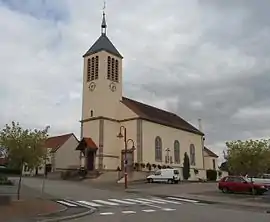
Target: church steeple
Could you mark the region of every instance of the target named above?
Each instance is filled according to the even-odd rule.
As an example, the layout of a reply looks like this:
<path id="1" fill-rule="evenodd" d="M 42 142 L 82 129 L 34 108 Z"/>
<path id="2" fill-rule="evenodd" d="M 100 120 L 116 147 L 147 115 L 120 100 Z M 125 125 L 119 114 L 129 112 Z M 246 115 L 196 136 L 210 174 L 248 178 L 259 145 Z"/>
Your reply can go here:
<path id="1" fill-rule="evenodd" d="M 101 33 L 102 35 L 106 35 L 107 27 L 105 15 L 105 13 L 103 10 L 103 15 L 101 27 Z"/>
<path id="2" fill-rule="evenodd" d="M 104 1 L 103 13 L 102 16 L 101 31 L 101 35 L 99 38 L 92 46 L 83 56 L 84 57 L 89 56 L 103 50 L 113 55 L 122 59 L 123 57 L 115 47 L 112 42 L 111 42 L 107 36 L 107 27 L 105 9 L 106 6 Z"/>

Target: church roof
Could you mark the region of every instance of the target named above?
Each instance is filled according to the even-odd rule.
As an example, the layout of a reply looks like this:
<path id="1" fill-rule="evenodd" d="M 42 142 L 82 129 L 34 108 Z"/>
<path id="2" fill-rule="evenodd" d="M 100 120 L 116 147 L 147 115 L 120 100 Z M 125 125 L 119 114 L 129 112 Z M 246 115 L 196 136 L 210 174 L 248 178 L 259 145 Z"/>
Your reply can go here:
<path id="1" fill-rule="evenodd" d="M 218 155 L 217 155 L 212 151 L 206 147 L 204 147 L 204 151 L 206 152 L 208 156 L 218 158 Z"/>
<path id="2" fill-rule="evenodd" d="M 190 132 L 200 135 L 204 135 L 203 133 L 194 127 L 189 123 L 177 115 L 173 113 L 163 110 L 157 108 L 152 106 L 147 105 L 137 101 L 124 97 L 122 97 L 122 103 L 125 105 L 143 119 L 160 124 Z"/>
<path id="3" fill-rule="evenodd" d="M 114 55 L 118 57 L 123 58 L 123 57 L 115 47 L 111 41 L 109 39 L 105 33 L 102 33 L 98 40 L 92 45 L 92 47 L 82 56 L 85 57 L 91 55 L 104 50 L 105 51 Z"/>

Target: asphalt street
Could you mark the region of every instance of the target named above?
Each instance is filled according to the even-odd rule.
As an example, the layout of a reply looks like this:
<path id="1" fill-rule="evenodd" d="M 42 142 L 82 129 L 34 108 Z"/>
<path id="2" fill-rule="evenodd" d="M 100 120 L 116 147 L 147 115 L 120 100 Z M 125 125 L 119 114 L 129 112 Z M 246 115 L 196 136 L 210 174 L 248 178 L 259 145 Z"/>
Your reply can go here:
<path id="1" fill-rule="evenodd" d="M 61 204 L 71 207 L 83 206 L 91 209 L 95 208 L 95 212 L 92 214 L 84 217 L 71 220 L 70 221 L 86 222 L 91 221 L 105 221 L 115 222 L 124 221 L 135 222 L 153 221 L 157 222 L 166 221 L 176 221 L 195 222 L 199 221 L 216 222 L 216 221 L 223 222 L 230 220 L 240 222 L 258 221 L 263 222 L 270 222 L 270 214 L 267 214 L 265 210 L 260 211 L 251 209 L 238 208 L 234 206 L 233 207 L 216 204 L 211 204 L 189 199 L 184 199 L 176 197 L 171 194 L 159 196 L 149 194 L 137 193 L 128 193 L 123 190 L 105 189 L 105 187 L 97 187 L 75 182 L 63 181 L 56 181 L 48 180 L 45 184 L 45 192 L 53 196 L 57 197 Z M 42 180 L 33 178 L 24 178 L 23 183 L 28 186 L 37 190 L 41 190 Z M 175 186 L 174 189 L 181 189 L 179 188 Z"/>
<path id="2" fill-rule="evenodd" d="M 219 207 L 211 205 L 204 205 L 185 204 L 177 206 L 172 205 L 166 207 L 174 209 L 176 210 L 170 211 L 164 211 L 158 208 L 150 207 L 149 208 L 149 211 L 143 211 L 143 209 L 148 209 L 146 206 L 123 208 L 116 208 L 106 209 L 106 212 L 102 211 L 98 211 L 89 216 L 72 220 L 70 221 L 83 222 L 104 222 L 108 221 L 113 222 L 119 222 L 123 221 L 136 222 L 140 221 L 141 222 L 153 221 L 158 222 L 177 222 L 181 221 L 188 222 L 196 222 L 200 221 L 215 222 L 219 221 L 220 222 L 236 221 L 239 222 L 252 222 L 256 221 L 265 222 L 270 222 L 270 215 L 265 213 L 260 213 L 247 211 L 228 209 L 223 209 Z M 150 209 L 155 209 L 152 212 Z"/>

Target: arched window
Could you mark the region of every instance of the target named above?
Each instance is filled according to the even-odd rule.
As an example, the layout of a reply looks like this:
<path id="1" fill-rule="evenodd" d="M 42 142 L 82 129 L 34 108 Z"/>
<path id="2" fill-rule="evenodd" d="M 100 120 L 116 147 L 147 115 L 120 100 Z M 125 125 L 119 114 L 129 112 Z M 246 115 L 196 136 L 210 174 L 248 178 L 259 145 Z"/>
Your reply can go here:
<path id="1" fill-rule="evenodd" d="M 95 74 L 94 79 L 98 79 L 99 63 L 99 56 L 96 56 L 95 61 Z"/>
<path id="2" fill-rule="evenodd" d="M 118 82 L 119 82 L 119 80 L 118 67 L 119 66 L 118 63 L 119 63 L 118 60 L 115 60 L 115 81 Z"/>
<path id="3" fill-rule="evenodd" d="M 112 57 L 108 56 L 107 61 L 107 79 L 111 80 L 111 58 Z"/>
<path id="4" fill-rule="evenodd" d="M 88 83 L 91 79 L 91 62 L 90 58 L 88 58 L 87 63 L 87 81 Z"/>
<path id="5" fill-rule="evenodd" d="M 161 162 L 162 160 L 162 141 L 160 137 L 158 135 L 155 139 L 155 161 L 157 162 Z"/>
<path id="6" fill-rule="evenodd" d="M 194 165 L 193 166 L 196 164 L 195 159 L 195 148 L 194 144 L 190 144 L 190 165 Z"/>
<path id="7" fill-rule="evenodd" d="M 119 82 L 119 61 L 116 59 L 109 56 L 107 58 L 107 79 L 114 82 Z"/>
<path id="8" fill-rule="evenodd" d="M 95 59 L 93 56 L 91 59 L 91 74 L 90 81 L 94 80 L 95 68 Z"/>
<path id="9" fill-rule="evenodd" d="M 174 143 L 174 162 L 177 164 L 181 163 L 180 162 L 180 144 L 178 140 L 175 140 Z"/>

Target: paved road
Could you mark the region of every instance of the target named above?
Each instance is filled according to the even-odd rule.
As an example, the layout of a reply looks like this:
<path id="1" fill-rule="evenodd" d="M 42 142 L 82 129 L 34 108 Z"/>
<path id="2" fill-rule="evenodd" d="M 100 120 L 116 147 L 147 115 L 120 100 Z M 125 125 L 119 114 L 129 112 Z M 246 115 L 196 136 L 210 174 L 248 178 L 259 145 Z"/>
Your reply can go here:
<path id="1" fill-rule="evenodd" d="M 78 222 L 107 222 L 105 221 L 116 222 L 126 221 L 133 222 L 145 222 L 149 221 L 160 222 L 177 222 L 181 221 L 188 222 L 196 222 L 200 221 L 215 222 L 219 221 L 220 222 L 236 221 L 239 222 L 252 222 L 256 221 L 265 222 L 270 222 L 270 214 L 246 211 L 229 209 L 223 209 L 219 206 L 207 205 L 208 206 L 189 204 L 183 204 L 178 206 L 172 205 L 166 207 L 168 207 L 176 210 L 171 211 L 166 211 L 156 208 L 152 207 L 140 206 L 125 208 L 115 208 L 107 209 L 107 214 L 103 214 L 102 215 L 103 211 L 99 211 L 89 216 L 72 220 Z M 143 209 L 148 210 L 150 211 L 143 211 Z"/>
<path id="2" fill-rule="evenodd" d="M 181 221 L 190 222 L 204 221 L 211 222 L 227 222 L 228 220 L 240 222 L 258 221 L 263 222 L 270 222 L 270 214 L 266 214 L 265 210 L 239 208 L 215 204 L 207 204 L 202 202 L 198 202 L 190 199 L 176 199 L 177 197 L 173 196 L 174 192 L 168 192 L 168 185 L 166 189 L 162 186 L 153 186 L 163 194 L 162 198 L 150 193 L 128 193 L 120 189 L 111 189 L 108 187 L 99 187 L 75 182 L 63 181 L 51 181 L 47 180 L 45 186 L 45 192 L 62 200 L 62 204 L 66 204 L 72 207 L 80 205 L 97 208 L 93 214 L 86 217 L 75 219 L 70 221 L 86 222 L 90 221 L 95 222 L 104 222 L 108 221 L 113 222 L 126 221 L 133 222 L 142 222 L 151 221 L 160 222 L 164 221 L 177 222 Z M 28 186 L 37 189 L 41 189 L 41 180 L 33 178 L 24 178 L 23 183 Z M 169 185 L 171 190 L 177 191 L 177 187 Z M 148 191 L 151 188 L 147 184 Z M 167 189 L 167 195 L 164 194 Z"/>

